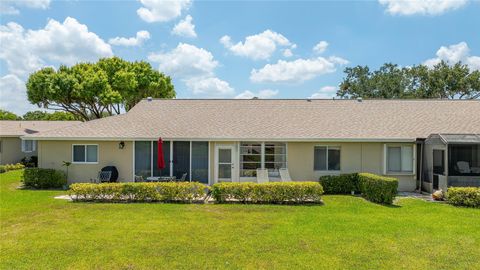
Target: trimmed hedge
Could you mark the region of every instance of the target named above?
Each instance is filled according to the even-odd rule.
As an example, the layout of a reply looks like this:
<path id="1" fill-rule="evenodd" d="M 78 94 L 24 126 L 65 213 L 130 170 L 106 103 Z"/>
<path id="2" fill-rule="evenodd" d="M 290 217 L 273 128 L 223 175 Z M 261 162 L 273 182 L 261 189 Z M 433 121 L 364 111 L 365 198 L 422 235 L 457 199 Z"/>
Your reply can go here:
<path id="1" fill-rule="evenodd" d="M 114 202 L 150 202 L 154 201 L 163 202 L 177 202 L 190 203 L 197 200 L 204 200 L 209 188 L 204 184 L 196 182 L 168 182 L 166 183 L 156 182 L 154 183 L 102 183 L 98 184 L 80 183 L 70 185 L 69 194 L 73 201 L 91 201 Z"/>
<path id="2" fill-rule="evenodd" d="M 219 203 L 231 202 L 252 203 L 320 203 L 323 192 L 323 188 L 322 185 L 316 182 L 271 182 L 262 184 L 254 183 L 217 183 L 212 186 L 212 197 Z"/>
<path id="3" fill-rule="evenodd" d="M 480 187 L 449 187 L 446 193 L 446 199 L 448 203 L 457 206 L 480 207 Z"/>
<path id="4" fill-rule="evenodd" d="M 0 165 L 0 173 L 3 173 L 9 171 L 23 169 L 26 167 L 23 164 L 19 163 L 16 164 L 12 164 Z"/>
<path id="5" fill-rule="evenodd" d="M 358 173 L 351 173 L 353 174 L 331 175 L 322 176 L 318 179 L 323 188 L 326 194 L 349 194 L 353 191 L 356 193 L 360 192 L 358 177 Z"/>
<path id="6" fill-rule="evenodd" d="M 386 177 L 373 174 L 369 173 L 359 173 L 358 177 L 360 185 L 360 190 L 362 194 L 366 199 L 376 203 L 392 204 L 395 197 L 397 193 L 398 184 L 398 180 L 395 178 Z"/>
<path id="7" fill-rule="evenodd" d="M 63 171 L 56 170 L 52 169 L 34 168 L 26 168 L 24 172 L 23 180 L 25 187 L 44 189 L 45 188 L 61 188 L 68 183 L 65 175 Z"/>

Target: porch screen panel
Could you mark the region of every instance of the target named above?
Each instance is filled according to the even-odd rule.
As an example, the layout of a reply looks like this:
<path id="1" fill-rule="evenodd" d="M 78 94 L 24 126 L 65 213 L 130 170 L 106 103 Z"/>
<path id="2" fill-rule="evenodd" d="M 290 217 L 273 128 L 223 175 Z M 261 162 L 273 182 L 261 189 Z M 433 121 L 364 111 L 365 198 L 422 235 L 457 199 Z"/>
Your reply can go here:
<path id="1" fill-rule="evenodd" d="M 153 144 L 153 176 L 170 176 L 170 141 L 163 141 L 163 152 L 165 163 L 165 168 L 163 169 L 159 169 L 157 165 L 158 157 L 157 149 L 158 145 L 158 141 L 154 141 Z"/>
<path id="2" fill-rule="evenodd" d="M 192 161 L 191 159 L 192 165 L 191 164 L 192 171 L 192 181 L 198 181 L 204 183 L 208 183 L 208 142 L 192 142 Z"/>
<path id="3" fill-rule="evenodd" d="M 189 173 L 190 165 L 190 142 L 186 141 L 174 141 L 173 144 L 173 176 L 174 176 L 178 179 L 180 179 L 184 173 L 187 173 L 186 179 L 189 179 L 190 171 Z"/>
<path id="4" fill-rule="evenodd" d="M 135 144 L 135 175 L 139 176 L 143 176 L 144 178 L 152 176 L 151 175 L 151 142 L 149 141 L 136 141 Z"/>
<path id="5" fill-rule="evenodd" d="M 265 162 L 264 166 L 268 171 L 270 177 L 279 177 L 279 168 L 286 168 L 286 143 L 266 142 L 264 147 L 264 162 Z"/>
<path id="6" fill-rule="evenodd" d="M 449 145 L 448 152 L 449 157 L 448 162 L 449 172 L 448 170 L 449 175 L 454 176 L 480 176 L 480 146 L 475 144 L 469 145 L 465 144 L 457 145 L 453 144 Z"/>
<path id="7" fill-rule="evenodd" d="M 250 142 L 248 143 L 241 143 L 240 148 L 240 177 L 256 177 L 256 169 L 262 167 L 262 144 L 259 142 Z"/>

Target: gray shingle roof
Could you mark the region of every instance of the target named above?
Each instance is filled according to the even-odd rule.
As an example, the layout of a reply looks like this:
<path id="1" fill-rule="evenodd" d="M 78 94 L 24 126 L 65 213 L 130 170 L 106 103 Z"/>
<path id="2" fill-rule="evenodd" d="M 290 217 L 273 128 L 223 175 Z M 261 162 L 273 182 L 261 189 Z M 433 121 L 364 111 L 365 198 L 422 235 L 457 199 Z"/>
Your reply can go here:
<path id="1" fill-rule="evenodd" d="M 167 139 L 252 140 L 342 140 L 411 140 L 417 138 L 424 138 L 433 133 L 471 133 L 480 134 L 480 100 L 364 100 L 360 102 L 356 100 L 264 100 L 260 99 L 242 100 L 156 100 L 152 101 L 143 100 L 126 114 L 86 122 L 67 128 L 42 132 L 31 135 L 32 138 L 57 139 L 154 139 L 160 137 Z"/>
<path id="2" fill-rule="evenodd" d="M 19 136 L 37 133 L 41 131 L 51 130 L 56 129 L 63 128 L 77 124 L 82 123 L 79 121 L 16 121 L 2 120 L 0 123 L 0 136 Z"/>

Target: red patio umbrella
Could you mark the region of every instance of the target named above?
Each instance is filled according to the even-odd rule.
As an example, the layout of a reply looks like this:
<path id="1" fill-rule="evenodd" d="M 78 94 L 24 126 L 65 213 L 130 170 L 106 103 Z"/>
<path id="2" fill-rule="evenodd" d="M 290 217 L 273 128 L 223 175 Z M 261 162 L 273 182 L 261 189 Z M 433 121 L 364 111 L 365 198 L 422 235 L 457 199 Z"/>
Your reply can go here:
<path id="1" fill-rule="evenodd" d="M 160 169 L 164 169 L 165 167 L 165 162 L 163 152 L 163 142 L 161 138 L 158 139 L 157 150 L 157 167 Z"/>

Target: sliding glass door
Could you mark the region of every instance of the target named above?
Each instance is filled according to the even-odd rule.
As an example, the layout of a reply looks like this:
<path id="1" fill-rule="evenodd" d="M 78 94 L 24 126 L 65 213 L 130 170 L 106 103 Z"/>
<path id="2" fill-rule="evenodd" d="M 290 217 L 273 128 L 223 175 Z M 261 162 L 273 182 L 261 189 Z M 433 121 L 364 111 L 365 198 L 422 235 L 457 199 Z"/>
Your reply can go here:
<path id="1" fill-rule="evenodd" d="M 208 183 L 208 166 L 209 162 L 208 157 L 209 153 L 208 146 L 208 142 L 192 142 L 192 146 L 191 148 L 192 152 L 191 167 L 192 173 L 191 171 L 193 181 L 198 181 L 204 183 Z"/>
<path id="2" fill-rule="evenodd" d="M 181 179 L 184 174 L 187 174 L 185 179 L 188 180 L 190 176 L 189 170 L 190 168 L 190 142 L 186 141 L 174 141 L 173 144 L 173 174 L 177 179 Z"/>

